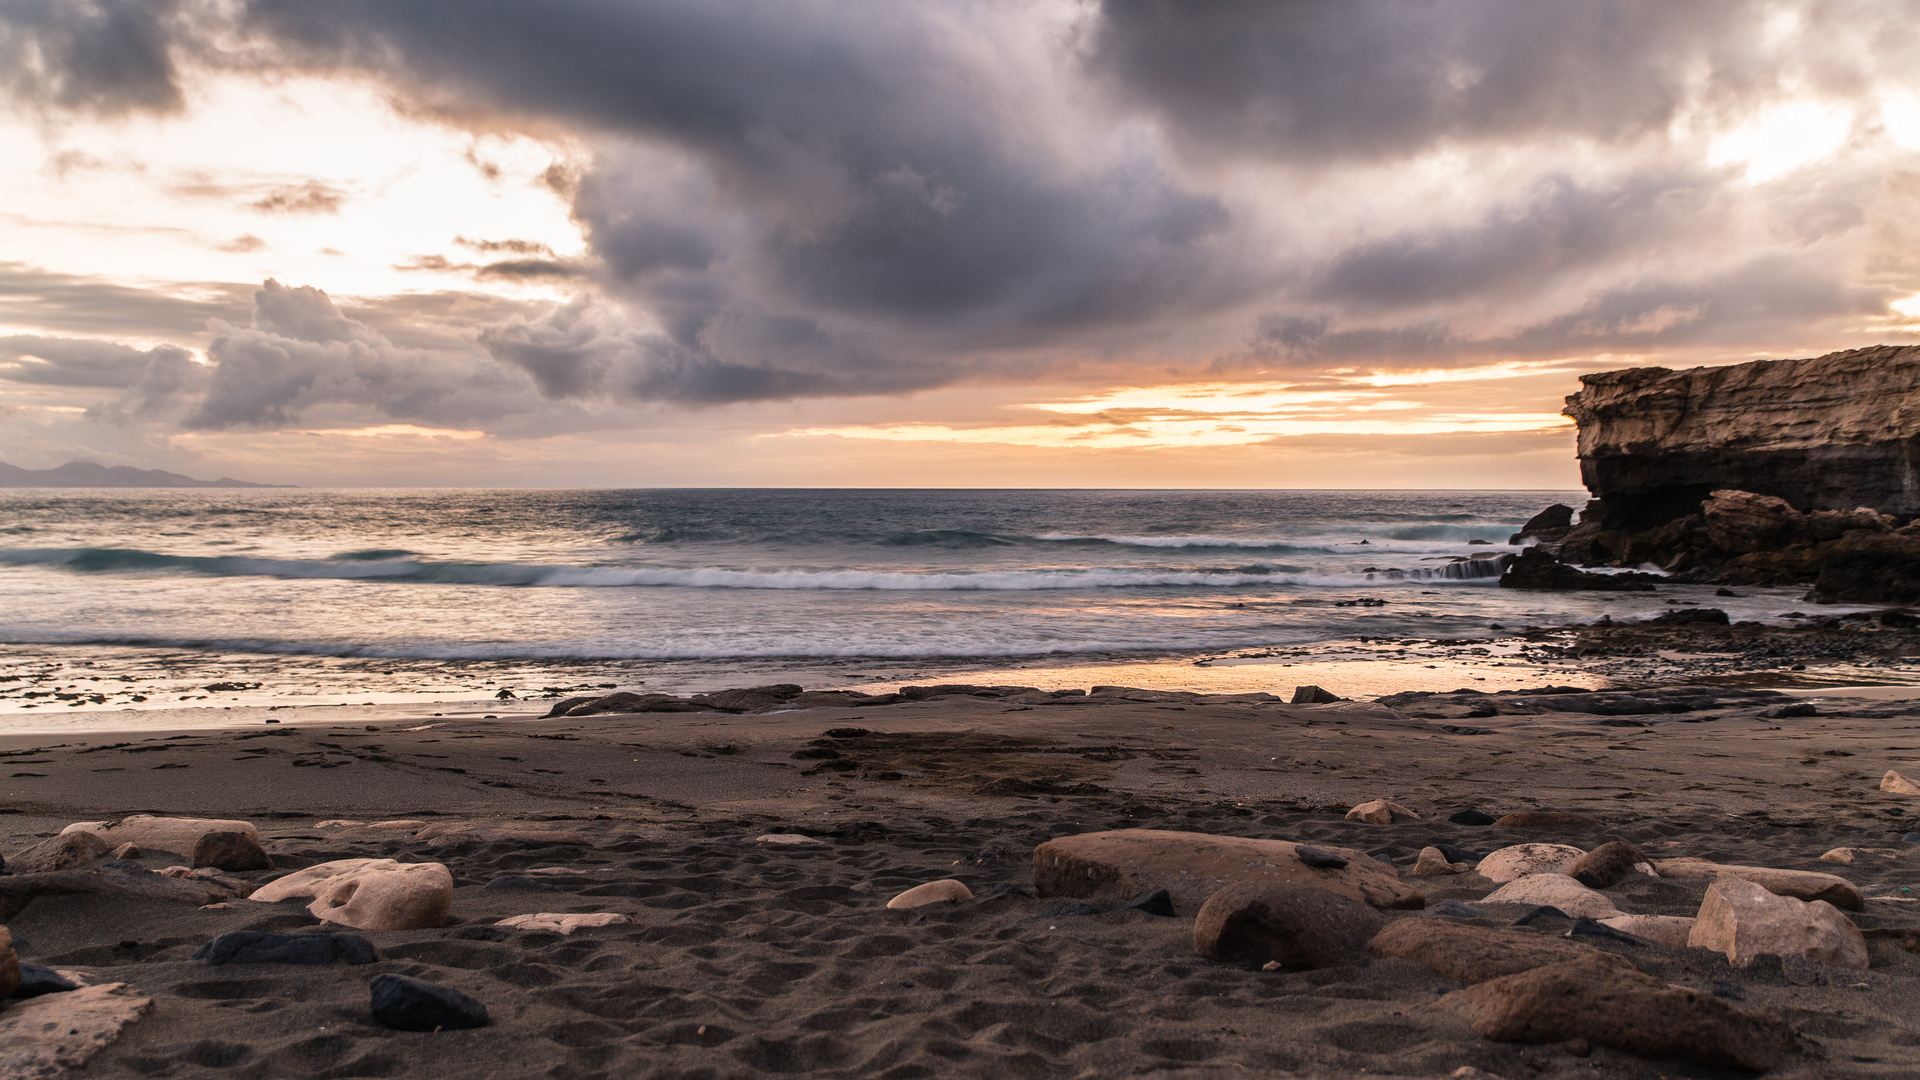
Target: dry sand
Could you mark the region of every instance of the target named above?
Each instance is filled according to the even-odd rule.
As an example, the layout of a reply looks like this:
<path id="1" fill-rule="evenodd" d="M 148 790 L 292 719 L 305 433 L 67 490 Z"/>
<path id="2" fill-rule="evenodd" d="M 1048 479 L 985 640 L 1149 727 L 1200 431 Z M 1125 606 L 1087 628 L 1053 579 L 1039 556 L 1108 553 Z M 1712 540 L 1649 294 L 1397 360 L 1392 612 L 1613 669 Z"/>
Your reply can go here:
<path id="1" fill-rule="evenodd" d="M 1875 790 L 1886 768 L 1920 772 L 1920 703 L 1828 700 L 1814 717 L 1766 718 L 1785 699 L 1721 690 L 1688 700 L 1646 697 L 1638 714 L 1538 711 L 1592 696 L 1456 698 L 1304 706 L 1154 693 L 972 698 L 750 714 L 637 714 L 542 720 L 511 703 L 493 720 L 278 710 L 289 722 L 207 731 L 0 737 L 0 852 L 11 855 L 69 823 L 139 812 L 251 819 L 277 869 L 238 876 L 256 882 L 324 860 L 373 856 L 446 863 L 457 882 L 452 921 L 437 929 L 367 934 L 382 958 L 370 966 L 201 965 L 188 956 L 220 932 L 317 928 L 301 900 L 211 910 L 83 896 L 42 896 L 7 919 L 23 958 L 130 985 L 156 1006 L 80 1074 L 104 1077 L 764 1077 L 1446 1076 L 1465 1065 L 1507 1078 L 1730 1076 L 1683 1062 L 1484 1041 L 1430 1003 L 1459 985 L 1409 961 L 1362 958 L 1318 971 L 1261 971 L 1206 961 L 1192 952 L 1192 914 L 1049 915 L 1062 901 L 1028 896 L 1034 845 L 1072 832 L 1141 827 L 1320 842 L 1390 856 L 1403 870 L 1435 840 L 1483 853 L 1512 843 L 1633 841 L 1652 854 L 1839 873 L 1873 896 L 1855 920 L 1869 935 L 1874 968 L 1850 985 L 1797 985 L 1777 962 L 1738 971 L 1708 951 L 1601 943 L 1652 975 L 1786 1018 L 1802 1041 L 1775 1076 L 1920 1076 L 1920 916 L 1904 887 L 1920 887 L 1920 844 L 1900 841 L 1919 802 Z M 426 1034 L 387 1030 L 369 1017 L 367 980 L 384 971 L 444 982 L 485 1002 L 493 1020 L 484 1029 Z M 416 840 L 409 832 L 315 826 L 339 817 L 369 822 L 398 818 L 579 832 L 589 844 Z M 1693 915 L 1708 882 L 1635 879 L 1606 891 L 1629 913 Z M 1597 825 L 1527 830 L 1446 824 L 1447 814 L 1464 809 L 1582 811 Z M 497 919 L 536 911 L 623 913 L 634 922 L 565 935 L 495 928 Z M 946 876 L 967 882 L 976 900 L 908 912 L 883 907 L 897 891 Z M 1413 879 L 1430 901 L 1479 899 L 1496 886 L 1471 874 Z M 1348 805 L 1390 798 L 1426 819 L 1380 827 L 1342 819 Z M 484 888 L 497 875 L 562 866 L 551 892 Z M 1839 865 L 1817 857 L 1837 846 L 1898 848 L 1899 855 Z M 841 758 L 798 757 L 835 728 L 876 733 L 829 739 Z M 756 844 L 767 833 L 805 833 L 822 845 Z M 1520 911 L 1488 906 L 1476 923 L 1504 927 Z M 154 869 L 180 860 L 148 852 Z"/>

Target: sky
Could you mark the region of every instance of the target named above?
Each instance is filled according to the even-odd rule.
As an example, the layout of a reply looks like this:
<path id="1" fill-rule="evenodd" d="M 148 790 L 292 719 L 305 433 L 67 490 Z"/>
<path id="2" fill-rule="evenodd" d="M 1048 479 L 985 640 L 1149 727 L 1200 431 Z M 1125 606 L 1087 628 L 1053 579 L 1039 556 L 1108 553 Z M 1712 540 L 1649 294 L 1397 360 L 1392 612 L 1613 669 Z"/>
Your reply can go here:
<path id="1" fill-rule="evenodd" d="M 1573 488 L 1579 483 L 1563 401 L 1586 371 L 1803 356 L 1920 338 L 1920 0 L 1321 0 L 111 0 L 0 0 L 0 461 L 38 469 L 77 459 L 298 485 Z"/>

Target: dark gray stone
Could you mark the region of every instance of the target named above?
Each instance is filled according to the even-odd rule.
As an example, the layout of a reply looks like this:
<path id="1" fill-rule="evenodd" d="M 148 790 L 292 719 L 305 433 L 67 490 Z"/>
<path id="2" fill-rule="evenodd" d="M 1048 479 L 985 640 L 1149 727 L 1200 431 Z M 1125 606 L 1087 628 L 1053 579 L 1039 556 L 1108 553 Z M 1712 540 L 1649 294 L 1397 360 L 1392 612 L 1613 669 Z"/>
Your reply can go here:
<path id="1" fill-rule="evenodd" d="M 1300 861 L 1310 867 L 1336 869 L 1348 866 L 1350 861 L 1343 856 L 1333 852 L 1305 845 L 1296 845 L 1293 852 Z"/>
<path id="2" fill-rule="evenodd" d="M 37 997 L 42 995 L 79 989 L 79 985 L 60 975 L 52 969 L 39 964 L 20 962 L 20 984 L 11 997 L 17 1000 Z"/>
<path id="3" fill-rule="evenodd" d="M 1155 889 L 1127 904 L 1120 910 L 1138 910 L 1151 915 L 1162 917 L 1175 917 L 1176 915 L 1170 893 L 1166 888 Z"/>
<path id="4" fill-rule="evenodd" d="M 356 965 L 376 962 L 378 958 L 373 945 L 364 937 L 345 933 L 322 934 L 290 934 L 256 931 L 234 931 L 220 935 L 199 948 L 191 957 L 212 966 L 227 964 L 276 963 L 303 965 L 329 965 L 339 958 Z"/>
<path id="5" fill-rule="evenodd" d="M 396 974 L 379 974 L 370 981 L 371 1008 L 374 1018 L 386 1026 L 409 1031 L 431 1031 L 473 1028 L 486 1025 L 489 1019 L 484 1003 L 449 987 Z"/>
<path id="6" fill-rule="evenodd" d="M 1450 823 L 1469 826 L 1482 826 L 1491 825 L 1497 819 L 1492 816 L 1477 810 L 1469 809 L 1455 812 L 1447 819 Z"/>

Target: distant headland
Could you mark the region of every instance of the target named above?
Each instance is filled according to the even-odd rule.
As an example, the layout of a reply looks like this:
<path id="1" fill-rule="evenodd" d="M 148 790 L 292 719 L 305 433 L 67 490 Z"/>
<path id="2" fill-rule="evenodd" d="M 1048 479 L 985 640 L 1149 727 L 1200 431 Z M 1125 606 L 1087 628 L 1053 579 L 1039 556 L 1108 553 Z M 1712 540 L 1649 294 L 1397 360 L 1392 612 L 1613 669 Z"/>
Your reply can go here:
<path id="1" fill-rule="evenodd" d="M 124 466 L 110 467 L 87 461 L 74 461 L 52 469 L 28 470 L 0 461 L 0 488 L 64 487 L 69 488 L 265 488 L 290 486 L 255 483 L 223 477 L 216 480 L 202 480 L 162 470 L 147 470 Z"/>

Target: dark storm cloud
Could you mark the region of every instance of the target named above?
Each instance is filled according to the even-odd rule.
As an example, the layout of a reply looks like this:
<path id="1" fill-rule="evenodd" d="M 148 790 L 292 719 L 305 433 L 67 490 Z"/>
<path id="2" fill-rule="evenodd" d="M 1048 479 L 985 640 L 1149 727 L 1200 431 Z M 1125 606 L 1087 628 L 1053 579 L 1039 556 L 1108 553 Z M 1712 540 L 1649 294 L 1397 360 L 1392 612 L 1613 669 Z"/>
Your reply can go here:
<path id="1" fill-rule="evenodd" d="M 1164 114 L 1174 135 L 1192 145 L 1236 156 L 1253 152 L 1300 162 L 1341 158 L 1406 156 L 1459 140 L 1515 140 L 1571 135 L 1616 141 L 1664 131 L 1688 102 L 1702 98 L 1734 107 L 1776 87 L 1783 71 L 1762 46 L 1769 16 L 1792 11 L 1746 0 L 1647 3 L 1638 0 L 1387 0 L 1341 3 L 1306 0 L 1102 0 L 1088 61 L 1131 98 Z M 1920 7 L 1910 1 L 1815 0 L 1803 6 L 1811 32 L 1795 44 L 1796 59 L 1820 61 L 1823 53 L 1905 48 Z M 1858 80 L 1862 65 L 1839 56 L 1837 63 L 1814 72 L 1841 86 Z"/>
<path id="2" fill-rule="evenodd" d="M 1909 70 L 1918 0 L 1708 0 L 1661 4 L 1638 0 L 1099 0 L 1074 27 L 1011 0 L 908 4 L 830 0 L 149 0 L 0 0 L 0 57 L 31 56 L 30 73 L 12 78 L 16 98 L 83 109 L 171 108 L 181 100 L 173 57 L 252 71 L 333 73 L 381 80 L 407 111 L 481 129 L 561 130 L 581 137 L 591 156 L 548 170 L 589 243 L 580 259 L 522 240 L 460 237 L 473 262 L 424 255 L 405 268 L 465 272 L 480 281 L 571 282 L 577 301 L 539 312 L 523 305 L 411 332 L 391 297 L 344 317 L 320 293 L 269 286 L 252 314 L 222 310 L 212 387 L 192 422 L 207 427 L 289 424 L 317 403 L 356 403 L 396 418 L 474 418 L 515 412 L 511 394 L 695 404 L 912 391 L 970 377 L 1025 378 L 1056 364 L 1162 362 L 1195 340 L 1226 369 L 1244 364 L 1445 363 L 1473 356 L 1758 340 L 1884 311 L 1887 295 L 1853 287 L 1877 179 L 1751 193 L 1735 165 L 1708 165 L 1706 127 L 1747 116 L 1792 82 L 1856 101 L 1873 80 Z M 323 213 L 340 208 L 341 191 L 311 186 L 218 193 L 262 211 Z M 1413 159 L 1452 151 L 1456 191 Z"/>
<path id="3" fill-rule="evenodd" d="M 170 21 L 178 5 L 170 0 L 0 0 L 0 80 L 17 100 L 111 115 L 136 111 L 172 112 L 184 103 L 171 53 Z"/>

